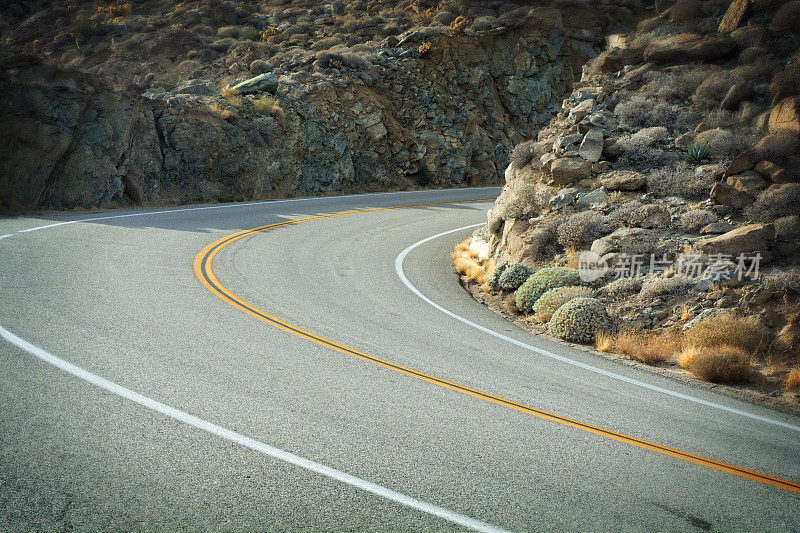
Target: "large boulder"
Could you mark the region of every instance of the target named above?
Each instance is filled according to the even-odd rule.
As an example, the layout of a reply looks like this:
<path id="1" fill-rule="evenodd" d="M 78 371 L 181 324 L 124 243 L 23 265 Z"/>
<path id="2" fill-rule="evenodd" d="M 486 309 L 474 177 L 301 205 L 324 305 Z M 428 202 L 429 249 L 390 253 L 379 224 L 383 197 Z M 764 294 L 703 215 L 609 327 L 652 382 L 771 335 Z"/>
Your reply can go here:
<path id="1" fill-rule="evenodd" d="M 769 161 L 764 160 L 756 164 L 755 168 L 753 169 L 765 178 L 770 180 L 775 183 L 786 183 L 794 180 L 795 176 L 784 168 L 777 165 Z"/>
<path id="2" fill-rule="evenodd" d="M 666 36 L 654 39 L 647 47 L 644 52 L 644 60 L 665 64 L 682 64 L 694 62 L 712 62 L 730 55 L 737 47 L 736 42 L 729 37 L 692 34 L 687 32 L 681 34 Z"/>
<path id="3" fill-rule="evenodd" d="M 743 173 L 733 176 L 727 177 L 727 184 L 738 190 L 754 196 L 758 194 L 758 192 L 767 188 L 769 184 L 762 176 L 760 173 L 753 171 L 747 171 Z"/>
<path id="4" fill-rule="evenodd" d="M 753 195 L 749 194 L 723 182 L 715 184 L 710 193 L 710 199 L 716 204 L 731 207 L 735 209 L 742 209 L 748 205 L 752 204 L 755 199 Z"/>
<path id="5" fill-rule="evenodd" d="M 226 90 L 226 94 L 243 95 L 252 94 L 264 91 L 274 92 L 278 85 L 278 76 L 274 73 L 268 72 L 246 80 Z"/>
<path id="6" fill-rule="evenodd" d="M 604 173 L 600 177 L 600 182 L 606 189 L 611 190 L 634 191 L 645 187 L 647 183 L 647 177 L 640 172 L 624 170 L 617 170 Z"/>
<path id="7" fill-rule="evenodd" d="M 751 99 L 754 93 L 754 88 L 751 82 L 741 82 L 732 86 L 728 91 L 720 104 L 720 108 L 724 110 L 733 111 L 737 110 L 742 102 Z"/>
<path id="8" fill-rule="evenodd" d="M 752 0 L 733 0 L 733 1 L 726 12 L 718 28 L 718 33 L 729 33 L 742 26 L 750 15 L 753 2 Z"/>
<path id="9" fill-rule="evenodd" d="M 749 149 L 734 157 L 733 159 L 726 169 L 723 176 L 726 177 L 743 173 L 744 172 L 753 169 L 755 165 L 759 162 L 759 156 L 753 149 Z"/>
<path id="10" fill-rule="evenodd" d="M 778 103 L 772 110 L 769 116 L 768 126 L 770 132 L 789 131 L 800 133 L 800 95 L 785 98 Z"/>
<path id="11" fill-rule="evenodd" d="M 588 162 L 580 157 L 571 157 L 567 158 L 562 158 L 554 160 L 551 166 L 551 172 L 553 184 L 557 186 L 566 186 L 577 182 L 589 176 L 590 174 L 590 167 Z"/>
<path id="12" fill-rule="evenodd" d="M 743 226 L 718 236 L 700 240 L 694 245 L 697 250 L 710 254 L 730 254 L 735 256 L 741 253 L 748 254 L 759 252 L 766 252 L 772 248 L 775 242 L 775 229 L 772 223 L 765 224 L 754 224 Z"/>
<path id="13" fill-rule="evenodd" d="M 595 162 L 599 161 L 602 155 L 604 140 L 603 135 L 600 131 L 592 130 L 587 132 L 582 141 L 579 148 L 579 155 L 583 158 L 590 162 Z"/>
<path id="14" fill-rule="evenodd" d="M 615 72 L 620 70 L 627 65 L 635 65 L 641 63 L 643 58 L 644 47 L 640 46 L 634 47 L 615 47 L 602 53 L 598 58 L 598 63 L 597 67 L 600 72 Z"/>
<path id="15" fill-rule="evenodd" d="M 204 96 L 216 96 L 219 92 L 212 81 L 205 79 L 192 79 L 182 84 L 174 90 L 175 94 L 180 94 Z"/>

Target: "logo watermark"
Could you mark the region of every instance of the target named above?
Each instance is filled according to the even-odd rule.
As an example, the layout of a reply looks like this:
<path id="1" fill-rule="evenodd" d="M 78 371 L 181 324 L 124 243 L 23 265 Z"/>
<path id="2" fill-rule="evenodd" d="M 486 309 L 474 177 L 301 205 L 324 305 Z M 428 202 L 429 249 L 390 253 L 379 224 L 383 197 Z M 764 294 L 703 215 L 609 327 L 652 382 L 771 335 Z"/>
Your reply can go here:
<path id="1" fill-rule="evenodd" d="M 734 278 L 739 280 L 759 278 L 762 255 L 760 253 L 748 254 L 741 253 L 737 255 L 720 253 L 704 256 L 693 253 L 679 255 L 672 259 L 665 254 L 660 256 L 653 254 L 632 254 L 622 253 L 614 254 L 614 263 L 610 267 L 607 261 L 597 254 L 589 251 L 583 251 L 578 258 L 578 272 L 582 281 L 591 282 L 606 276 L 612 270 L 615 279 L 664 276 L 671 274 L 693 279 L 709 279 L 715 281 L 722 281 Z"/>

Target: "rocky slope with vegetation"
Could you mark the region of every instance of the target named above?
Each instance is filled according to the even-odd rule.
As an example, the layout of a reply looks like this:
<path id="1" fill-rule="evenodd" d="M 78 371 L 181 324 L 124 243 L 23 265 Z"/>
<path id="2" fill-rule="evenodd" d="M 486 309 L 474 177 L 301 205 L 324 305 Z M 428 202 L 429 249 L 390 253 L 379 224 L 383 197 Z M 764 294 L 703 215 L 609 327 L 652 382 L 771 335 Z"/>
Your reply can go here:
<path id="1" fill-rule="evenodd" d="M 0 112 L 4 132 L 0 152 L 0 211 L 239 200 L 363 191 L 498 184 L 513 145 L 531 136 L 550 119 L 585 61 L 598 53 L 611 26 L 635 20 L 639 6 L 610 3 L 597 7 L 565 2 L 558 9 L 531 3 L 403 0 L 340 2 L 284 1 L 238 2 L 213 0 L 105 2 L 24 0 L 4 3 L 0 11 L 0 84 L 3 94 Z"/>
<path id="2" fill-rule="evenodd" d="M 635 31 L 609 37 L 608 48 L 587 64 L 556 117 L 534 137 L 516 146 L 511 155 L 503 191 L 488 214 L 488 223 L 457 248 L 452 256 L 465 284 L 478 299 L 527 328 L 658 368 L 665 372 L 736 385 L 780 406 L 800 408 L 800 133 L 800 2 L 773 0 L 680 0 L 668 9 L 639 23 Z"/>

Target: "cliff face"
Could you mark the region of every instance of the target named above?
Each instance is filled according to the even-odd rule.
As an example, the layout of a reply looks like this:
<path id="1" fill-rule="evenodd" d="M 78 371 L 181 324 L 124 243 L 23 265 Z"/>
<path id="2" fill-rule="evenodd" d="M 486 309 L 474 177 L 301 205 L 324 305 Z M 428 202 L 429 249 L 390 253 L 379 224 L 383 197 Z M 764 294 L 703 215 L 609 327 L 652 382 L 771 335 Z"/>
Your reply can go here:
<path id="1" fill-rule="evenodd" d="M 0 64 L 0 83 L 4 96 L 0 108 L 4 132 L 0 155 L 0 209 L 72 208 L 136 203 L 163 204 L 202 201 L 227 201 L 315 194 L 437 186 L 445 187 L 490 184 L 501 181 L 511 147 L 546 123 L 573 82 L 573 73 L 591 52 L 591 41 L 575 47 L 556 9 L 536 8 L 513 20 L 453 34 L 447 26 L 415 28 L 382 45 L 344 56 L 310 52 L 299 58 L 297 72 L 265 73 L 252 82 L 219 93 L 219 83 L 200 78 L 187 80 L 170 89 L 114 90 L 98 76 L 39 63 L 34 57 L 8 56 Z M 422 43 L 429 43 L 429 52 L 419 53 Z M 599 31 L 587 39 L 599 40 Z"/>

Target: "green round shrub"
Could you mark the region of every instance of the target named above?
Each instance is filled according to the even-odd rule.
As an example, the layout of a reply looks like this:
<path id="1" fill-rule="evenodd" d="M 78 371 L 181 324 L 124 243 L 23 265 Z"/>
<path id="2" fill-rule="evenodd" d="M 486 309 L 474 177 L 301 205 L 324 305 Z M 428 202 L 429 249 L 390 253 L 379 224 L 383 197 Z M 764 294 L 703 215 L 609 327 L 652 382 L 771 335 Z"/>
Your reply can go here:
<path id="1" fill-rule="evenodd" d="M 554 336 L 566 341 L 587 344 L 594 342 L 597 332 L 611 330 L 611 320 L 603 304 L 595 298 L 574 298 L 563 305 L 552 315 L 548 328 L 549 333 Z"/>
<path id="2" fill-rule="evenodd" d="M 525 265 L 520 263 L 516 263 L 510 265 L 503 271 L 498 280 L 498 284 L 501 289 L 508 290 L 514 290 L 524 283 L 527 278 L 533 273 L 532 269 Z"/>
<path id="3" fill-rule="evenodd" d="M 508 266 L 508 262 L 502 262 L 496 266 L 492 273 L 491 277 L 487 280 L 487 284 L 491 290 L 500 290 L 499 279 Z"/>
<path id="4" fill-rule="evenodd" d="M 594 297 L 595 291 L 589 287 L 577 286 L 565 286 L 551 289 L 546 292 L 533 304 L 532 309 L 538 319 L 543 322 L 549 321 L 556 310 L 569 301 L 579 297 L 588 298 Z"/>
<path id="5" fill-rule="evenodd" d="M 558 287 L 579 285 L 581 281 L 579 276 L 577 270 L 565 267 L 547 267 L 537 271 L 529 277 L 525 281 L 518 289 L 515 296 L 515 303 L 518 309 L 522 312 L 530 312 L 536 301 L 547 291 Z"/>

